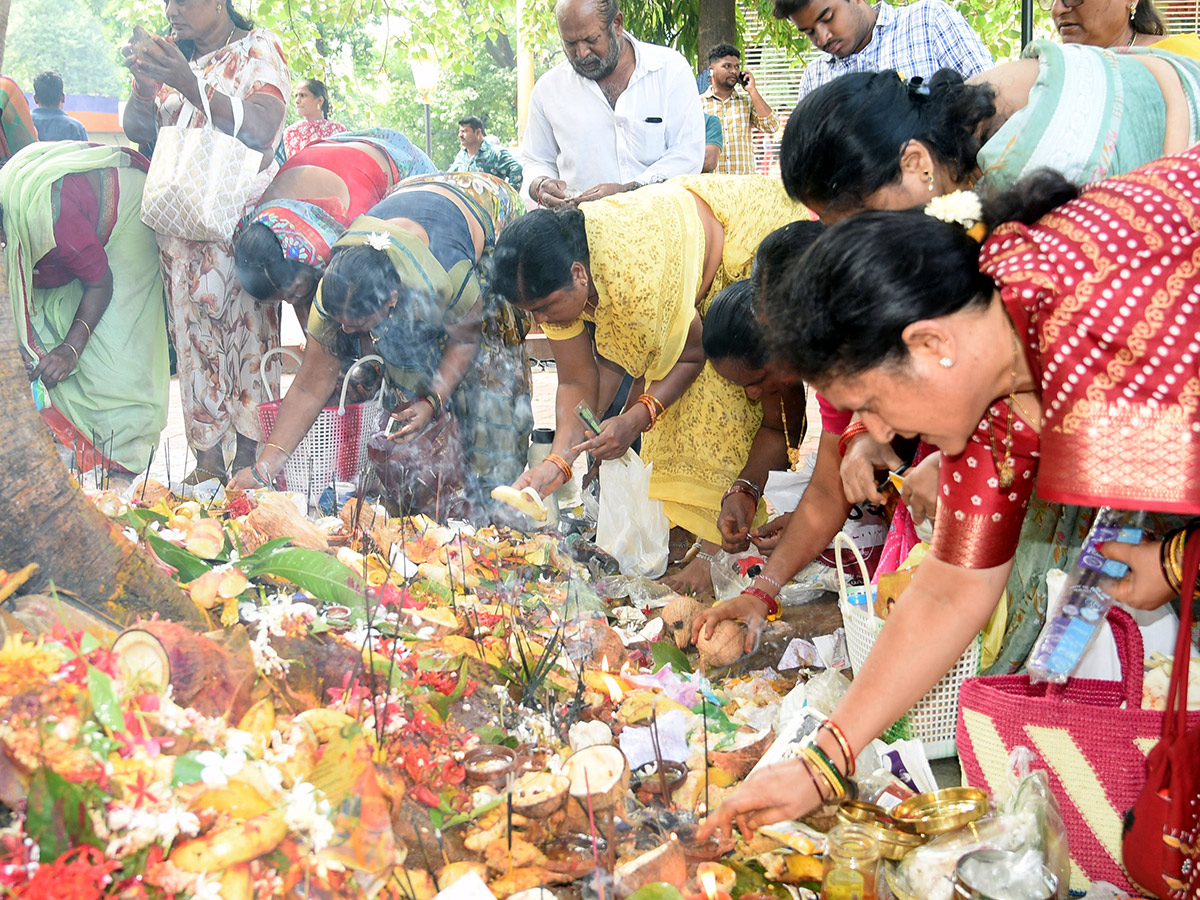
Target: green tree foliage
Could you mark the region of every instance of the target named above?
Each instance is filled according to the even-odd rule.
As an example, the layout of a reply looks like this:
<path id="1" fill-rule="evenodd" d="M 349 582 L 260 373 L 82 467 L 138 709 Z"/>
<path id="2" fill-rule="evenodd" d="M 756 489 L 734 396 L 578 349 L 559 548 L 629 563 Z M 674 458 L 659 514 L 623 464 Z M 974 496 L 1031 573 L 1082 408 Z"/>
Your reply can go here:
<path id="1" fill-rule="evenodd" d="M 101 96 L 114 96 L 126 89 L 128 81 L 120 64 L 118 51 L 107 38 L 98 6 L 83 0 L 16 0 L 11 8 L 4 62 L 5 73 L 16 79 L 23 89 L 32 91 L 33 78 L 42 71 L 53 69 L 62 75 L 68 93 Z"/>

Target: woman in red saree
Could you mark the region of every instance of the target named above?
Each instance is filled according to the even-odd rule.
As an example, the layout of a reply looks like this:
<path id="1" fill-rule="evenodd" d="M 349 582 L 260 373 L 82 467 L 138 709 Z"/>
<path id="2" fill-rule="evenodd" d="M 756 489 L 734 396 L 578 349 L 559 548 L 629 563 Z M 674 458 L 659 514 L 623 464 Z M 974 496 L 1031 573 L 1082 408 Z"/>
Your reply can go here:
<path id="1" fill-rule="evenodd" d="M 931 551 L 892 613 L 865 664 L 819 736 L 817 745 L 842 774 L 850 757 L 909 709 L 952 665 L 988 619 L 1008 577 L 1026 505 L 1035 488 L 1047 501 L 1196 515 L 1200 506 L 1200 148 L 1194 147 L 1080 191 L 1050 172 L 1040 173 L 981 213 L 973 194 L 942 198 L 941 220 L 927 210 L 862 213 L 831 228 L 765 295 L 778 355 L 838 407 L 855 411 L 876 440 L 919 435 L 942 450 L 938 512 Z M 708 829 L 755 825 L 795 817 L 818 805 L 818 785 L 828 794 L 830 783 L 809 775 L 803 758 L 782 763 L 748 779 L 711 820 Z M 1107 544 L 1102 552 L 1130 564 L 1130 574 L 1108 586 L 1115 598 L 1142 608 L 1160 606 L 1173 596 L 1159 561 L 1159 540 L 1135 546 Z M 979 248 L 975 220 L 1001 223 Z"/>

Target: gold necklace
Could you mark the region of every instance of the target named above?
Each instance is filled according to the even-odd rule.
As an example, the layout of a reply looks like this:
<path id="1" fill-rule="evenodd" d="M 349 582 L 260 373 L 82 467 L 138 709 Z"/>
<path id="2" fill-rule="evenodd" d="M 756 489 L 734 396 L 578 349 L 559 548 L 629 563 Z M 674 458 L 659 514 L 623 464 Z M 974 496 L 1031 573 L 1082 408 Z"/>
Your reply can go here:
<path id="1" fill-rule="evenodd" d="M 1013 347 L 1013 358 L 1006 430 L 1004 442 L 1004 455 L 1003 462 L 999 457 L 996 447 L 994 423 L 989 415 L 989 443 L 994 464 L 997 470 L 999 487 L 1007 489 L 1013 484 L 1015 476 L 1012 455 L 1013 442 L 1012 438 L 1014 409 L 1017 404 L 1016 399 L 1017 372 L 1019 347 L 1015 332 L 1011 332 Z"/>
<path id="2" fill-rule="evenodd" d="M 780 402 L 782 423 L 789 468 L 792 472 L 796 470 L 800 460 L 800 453 L 799 444 L 793 448 L 790 442 L 783 395 L 780 395 Z M 806 401 L 806 389 L 805 391 L 805 403 Z"/>

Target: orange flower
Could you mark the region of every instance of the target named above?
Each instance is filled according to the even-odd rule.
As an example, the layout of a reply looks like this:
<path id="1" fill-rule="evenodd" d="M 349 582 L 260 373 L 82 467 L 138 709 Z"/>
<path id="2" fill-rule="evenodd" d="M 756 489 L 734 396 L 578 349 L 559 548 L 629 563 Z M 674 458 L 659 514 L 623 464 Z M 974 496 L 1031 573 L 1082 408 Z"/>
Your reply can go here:
<path id="1" fill-rule="evenodd" d="M 228 566 L 214 569 L 185 585 L 193 601 L 203 609 L 211 609 L 220 602 L 237 598 L 249 587 L 249 581 L 243 573 L 235 567 Z"/>

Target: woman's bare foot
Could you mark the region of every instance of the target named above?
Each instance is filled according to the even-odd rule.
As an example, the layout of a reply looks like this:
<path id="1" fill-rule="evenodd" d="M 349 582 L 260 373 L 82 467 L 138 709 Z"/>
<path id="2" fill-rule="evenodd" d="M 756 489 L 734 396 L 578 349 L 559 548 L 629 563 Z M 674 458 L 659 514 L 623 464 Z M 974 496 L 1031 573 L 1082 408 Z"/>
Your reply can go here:
<path id="1" fill-rule="evenodd" d="M 693 537 L 691 533 L 679 526 L 674 526 L 670 528 L 669 537 L 668 566 L 680 563 L 688 553 L 693 544 Z"/>
<path id="2" fill-rule="evenodd" d="M 697 556 L 679 571 L 659 580 L 677 593 L 693 595 L 708 593 L 712 592 L 712 584 L 710 562 Z"/>

